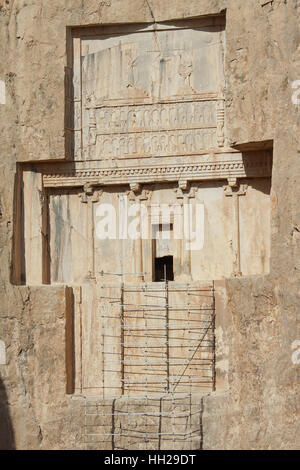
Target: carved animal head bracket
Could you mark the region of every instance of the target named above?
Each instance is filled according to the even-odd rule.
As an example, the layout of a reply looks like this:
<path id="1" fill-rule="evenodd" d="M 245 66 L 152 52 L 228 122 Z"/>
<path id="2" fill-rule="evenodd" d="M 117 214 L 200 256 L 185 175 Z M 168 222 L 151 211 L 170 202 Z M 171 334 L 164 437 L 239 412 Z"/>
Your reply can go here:
<path id="1" fill-rule="evenodd" d="M 130 190 L 133 191 L 134 194 L 136 194 L 140 193 L 142 188 L 140 183 L 136 182 L 132 183 L 130 183 Z"/>
<path id="2" fill-rule="evenodd" d="M 190 184 L 188 180 L 184 179 L 182 179 L 178 181 L 178 187 L 182 190 L 189 190 L 189 188 Z"/>
<path id="3" fill-rule="evenodd" d="M 190 182 L 182 179 L 183 180 L 179 180 L 178 184 L 178 188 L 175 188 L 175 191 L 177 199 L 184 199 L 185 196 L 190 199 L 195 197 L 197 193 L 198 188 L 190 186 Z"/>
<path id="4" fill-rule="evenodd" d="M 229 197 L 236 196 L 242 196 L 246 195 L 248 187 L 248 185 L 246 184 L 240 184 L 237 178 L 233 177 L 229 177 L 231 178 L 228 178 L 228 185 L 225 185 L 224 188 L 225 196 Z"/>
<path id="5" fill-rule="evenodd" d="M 92 203 L 99 202 L 100 197 L 103 193 L 103 189 L 99 189 L 95 190 L 95 185 L 96 187 L 97 183 L 85 183 L 83 187 L 83 191 L 79 195 L 80 198 L 82 203 L 88 203 L 90 199 Z"/>
<path id="6" fill-rule="evenodd" d="M 130 190 L 126 192 L 127 196 L 130 201 L 146 201 L 150 199 L 151 199 L 152 193 L 152 187 L 145 188 L 144 189 L 140 183 L 130 183 Z"/>

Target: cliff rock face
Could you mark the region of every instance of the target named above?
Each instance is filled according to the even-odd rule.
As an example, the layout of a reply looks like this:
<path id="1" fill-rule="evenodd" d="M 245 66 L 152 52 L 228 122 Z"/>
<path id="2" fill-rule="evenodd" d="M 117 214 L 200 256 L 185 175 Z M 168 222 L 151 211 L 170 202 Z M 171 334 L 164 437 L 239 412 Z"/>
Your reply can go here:
<path id="1" fill-rule="evenodd" d="M 153 23 L 226 13 L 225 79 L 226 83 L 225 109 L 228 144 L 239 151 L 273 149 L 271 204 L 271 253 L 269 274 L 225 279 L 227 301 L 224 317 L 216 326 L 216 339 L 220 354 L 216 365 L 226 371 L 226 379 L 220 388 L 202 398 L 199 403 L 201 414 L 201 436 L 196 445 L 204 449 L 294 449 L 300 446 L 299 406 L 300 284 L 300 92 L 300 4 L 299 0 L 192 0 L 186 1 L 172 0 L 55 0 L 51 2 L 32 0 L 0 0 L 0 81 L 0 111 L 1 133 L 0 164 L 0 341 L 0 393 L 0 449 L 78 449 L 84 447 L 84 399 L 78 395 L 66 395 L 65 338 L 66 293 L 63 285 L 16 285 L 14 272 L 18 263 L 22 264 L 22 252 L 13 252 L 15 228 L 18 224 L 21 211 L 16 193 L 18 164 L 51 161 L 53 165 L 65 159 L 65 69 L 68 65 L 66 50 L 71 27 L 127 23 Z"/>

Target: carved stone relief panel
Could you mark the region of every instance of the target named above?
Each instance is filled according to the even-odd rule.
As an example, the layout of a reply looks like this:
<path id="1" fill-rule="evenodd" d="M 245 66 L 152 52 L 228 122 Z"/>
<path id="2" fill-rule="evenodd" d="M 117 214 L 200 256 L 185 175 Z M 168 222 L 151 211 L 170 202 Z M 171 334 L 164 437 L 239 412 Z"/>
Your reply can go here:
<path id="1" fill-rule="evenodd" d="M 197 27 L 182 26 L 178 27 L 161 25 L 125 33 L 108 34 L 103 32 L 92 37 L 85 36 L 74 40 L 74 89 L 76 93 L 74 124 L 76 136 L 75 141 L 75 159 L 79 160 L 86 159 L 107 160 L 123 158 L 134 158 L 197 154 L 224 146 L 224 95 L 223 52 L 224 34 L 223 25 L 203 26 L 199 23 Z"/>

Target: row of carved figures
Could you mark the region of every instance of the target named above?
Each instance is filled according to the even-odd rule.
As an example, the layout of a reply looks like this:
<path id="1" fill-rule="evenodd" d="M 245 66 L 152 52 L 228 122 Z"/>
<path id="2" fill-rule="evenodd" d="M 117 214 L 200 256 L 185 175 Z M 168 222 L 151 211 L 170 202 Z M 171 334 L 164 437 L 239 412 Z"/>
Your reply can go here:
<path id="1" fill-rule="evenodd" d="M 195 152 L 215 148 L 217 147 L 217 142 L 216 129 L 198 129 L 174 133 L 172 131 L 160 133 L 140 133 L 125 135 L 114 135 L 110 136 L 96 135 L 95 130 L 90 129 L 91 134 L 89 138 L 91 157 L 95 151 L 94 145 L 96 145 L 96 156 L 103 157 L 115 157 L 125 155 L 159 155 L 195 153 Z"/>
<path id="2" fill-rule="evenodd" d="M 204 125 L 216 125 L 217 120 L 216 101 L 210 101 L 208 102 L 192 102 L 172 104 L 163 104 L 101 108 L 89 108 L 89 119 L 91 128 L 96 125 L 99 132 L 118 132 L 123 130 L 138 129 L 149 129 L 153 130 Z"/>

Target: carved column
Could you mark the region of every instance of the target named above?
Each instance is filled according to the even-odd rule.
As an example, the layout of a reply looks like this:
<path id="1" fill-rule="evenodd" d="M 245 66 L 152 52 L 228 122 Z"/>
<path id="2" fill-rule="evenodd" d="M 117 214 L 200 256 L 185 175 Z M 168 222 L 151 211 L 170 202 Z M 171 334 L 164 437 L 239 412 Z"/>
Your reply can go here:
<path id="1" fill-rule="evenodd" d="M 150 281 L 150 274 L 152 282 L 152 271 L 151 267 L 152 259 L 152 239 L 150 235 L 149 218 L 149 206 L 152 194 L 152 190 L 148 189 L 144 189 L 141 193 L 139 197 L 140 204 L 145 205 L 146 209 L 146 214 L 144 214 L 140 206 L 140 216 L 141 238 L 141 253 L 142 261 L 141 266 L 143 274 L 143 281 Z"/>
<path id="2" fill-rule="evenodd" d="M 133 201 L 139 205 L 140 229 L 140 237 L 135 241 L 135 245 L 136 263 L 135 263 L 138 280 L 144 282 L 145 280 L 145 273 L 149 272 L 149 267 L 147 261 L 149 247 L 147 241 L 149 240 L 143 240 L 143 225 L 145 222 L 148 223 L 148 216 L 147 221 L 143 220 L 143 216 L 141 206 L 147 201 L 151 198 L 152 191 L 148 189 L 142 189 L 142 186 L 138 183 L 130 183 L 130 191 L 126 194 L 128 194 L 129 200 Z M 148 227 L 148 238 L 149 236 L 149 225 Z M 148 203 L 147 205 L 147 212 L 148 210 Z M 147 273 L 146 275 L 148 280 Z"/>
<path id="3" fill-rule="evenodd" d="M 228 185 L 224 186 L 225 196 L 233 198 L 233 235 L 232 246 L 234 258 L 233 259 L 233 271 L 232 275 L 235 277 L 242 276 L 241 267 L 241 261 L 240 238 L 240 221 L 239 200 L 240 196 L 245 196 L 247 191 L 248 185 L 239 183 L 236 178 L 228 178 Z"/>
<path id="4" fill-rule="evenodd" d="M 192 220 L 190 220 L 190 213 L 188 209 L 189 204 L 191 203 L 191 199 L 195 198 L 197 189 L 193 187 L 191 189 L 189 182 L 186 180 L 180 180 L 178 183 L 178 188 L 175 189 L 177 199 L 179 199 L 182 210 L 182 221 L 181 219 L 182 230 L 180 244 L 181 247 L 180 252 L 180 257 L 181 273 L 180 277 L 184 280 L 191 280 L 191 251 L 187 249 L 186 245 L 190 240 L 191 228 Z"/>
<path id="5" fill-rule="evenodd" d="M 95 276 L 95 245 L 94 241 L 95 231 L 94 214 L 94 210 L 93 203 L 99 202 L 101 194 L 104 193 L 102 189 L 95 190 L 93 183 L 86 183 L 83 188 L 83 192 L 79 194 L 82 203 L 87 204 L 88 215 L 87 222 L 88 228 L 87 226 L 88 234 L 87 233 L 88 241 L 88 247 L 89 247 L 87 259 L 88 265 L 88 276 L 92 278 Z"/>

